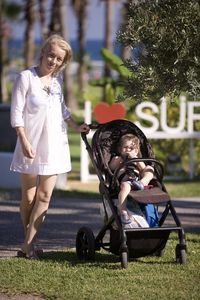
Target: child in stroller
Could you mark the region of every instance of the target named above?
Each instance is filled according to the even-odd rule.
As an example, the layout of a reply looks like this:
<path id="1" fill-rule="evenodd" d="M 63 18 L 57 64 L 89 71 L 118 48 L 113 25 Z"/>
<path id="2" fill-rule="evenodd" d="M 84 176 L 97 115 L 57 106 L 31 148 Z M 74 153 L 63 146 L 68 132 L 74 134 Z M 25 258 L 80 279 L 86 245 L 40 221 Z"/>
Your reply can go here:
<path id="1" fill-rule="evenodd" d="M 96 251 L 102 248 L 120 257 L 122 268 L 127 268 L 128 263 L 128 259 L 142 257 L 152 255 L 162 255 L 171 231 L 177 232 L 179 241 L 175 249 L 176 261 L 182 263 L 186 263 L 186 245 L 185 234 L 170 197 L 165 188 L 163 181 L 164 170 L 162 164 L 154 158 L 153 150 L 144 133 L 132 122 L 125 120 L 114 120 L 104 124 L 93 124 L 89 127 L 95 131 L 91 141 L 85 133 L 80 134 L 85 145 L 95 171 L 99 179 L 99 189 L 105 213 L 104 224 L 95 238 L 93 232 L 88 226 L 81 227 L 78 231 L 76 238 L 76 252 L 79 259 L 84 260 L 94 260 Z M 144 163 L 146 167 L 142 166 L 147 169 L 150 174 L 147 181 L 143 181 L 144 185 L 149 184 L 149 188 L 131 190 L 127 198 L 127 207 L 129 199 L 137 203 L 141 207 L 151 206 L 160 208 L 158 223 L 152 226 L 148 220 L 149 227 L 125 228 L 122 223 L 116 206 L 116 202 L 120 189 L 119 177 L 122 170 L 132 170 L 138 169 L 137 173 L 140 172 L 140 162 Z M 116 156 L 120 138 L 127 134 L 132 134 L 138 138 L 140 142 L 140 153 L 137 158 L 124 159 L 115 170 L 110 168 L 113 156 Z M 170 213 L 176 225 L 168 225 L 166 220 Z M 143 185 L 136 181 L 140 188 L 144 186 Z"/>
<path id="2" fill-rule="evenodd" d="M 124 173 L 123 168 L 118 176 L 120 183 L 120 190 L 118 196 L 118 212 L 120 216 L 122 224 L 127 228 L 136 227 L 142 227 L 138 219 L 133 217 L 135 216 L 129 213 L 126 206 L 127 202 L 127 197 L 131 190 L 142 190 L 149 187 L 148 184 L 152 180 L 154 171 L 152 166 L 148 165 L 141 161 L 135 163 L 135 169 L 129 170 Z M 133 158 L 137 158 L 141 157 L 140 148 L 140 143 L 139 138 L 132 134 L 125 134 L 120 138 L 118 147 L 117 151 L 117 155 L 113 156 L 110 161 L 109 166 L 112 171 L 116 170 L 125 160 Z M 145 224 L 143 219 L 143 226 L 148 227 L 148 223 Z"/>

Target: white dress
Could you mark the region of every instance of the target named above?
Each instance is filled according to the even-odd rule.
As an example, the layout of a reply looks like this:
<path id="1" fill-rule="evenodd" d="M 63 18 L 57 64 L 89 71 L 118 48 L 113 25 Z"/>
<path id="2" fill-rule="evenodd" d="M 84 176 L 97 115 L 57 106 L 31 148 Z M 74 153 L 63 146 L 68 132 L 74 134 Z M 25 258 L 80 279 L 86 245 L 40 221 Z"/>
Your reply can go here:
<path id="1" fill-rule="evenodd" d="M 67 133 L 67 125 L 64 120 L 70 117 L 70 113 L 65 105 L 62 90 L 62 81 L 61 77 L 54 77 L 52 81 L 49 94 L 43 90 L 43 86 L 39 77 L 38 76 L 34 67 L 33 67 L 20 73 L 15 82 L 13 89 L 11 108 L 11 124 L 13 128 L 23 126 L 25 130 L 26 136 L 35 151 L 36 155 L 34 159 L 31 159 L 24 156 L 19 138 L 17 140 L 12 162 L 10 168 L 10 170 L 21 173 L 43 175 L 49 175 L 65 173 L 71 170 L 71 161 Z"/>

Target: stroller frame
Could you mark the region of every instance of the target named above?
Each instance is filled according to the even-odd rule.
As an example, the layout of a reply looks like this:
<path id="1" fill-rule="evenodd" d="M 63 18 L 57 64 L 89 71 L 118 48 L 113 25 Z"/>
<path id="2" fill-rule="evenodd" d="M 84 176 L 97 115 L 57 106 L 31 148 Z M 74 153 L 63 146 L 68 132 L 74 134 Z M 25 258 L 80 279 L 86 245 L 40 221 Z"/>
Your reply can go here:
<path id="1" fill-rule="evenodd" d="M 128 259 L 147 256 L 163 256 L 167 241 L 171 232 L 177 232 L 178 236 L 179 242 L 176 246 L 175 253 L 176 261 L 182 264 L 186 264 L 186 242 L 184 230 L 178 217 L 174 207 L 163 183 L 163 178 L 164 170 L 162 164 L 154 158 L 152 149 L 143 132 L 134 124 L 126 120 L 115 120 L 104 124 L 90 125 L 90 128 L 96 130 L 91 142 L 89 143 L 86 133 L 82 133 L 81 136 L 84 142 L 95 171 L 100 182 L 99 189 L 101 194 L 106 216 L 104 224 L 95 238 L 92 230 L 88 227 L 82 227 L 78 230 L 76 238 L 76 252 L 79 260 L 95 260 L 95 251 L 102 248 L 120 257 L 122 268 L 128 268 Z M 157 206 L 164 205 L 165 207 L 160 218 L 158 227 L 140 228 L 123 228 L 119 215 L 117 213 L 117 209 L 113 201 L 117 197 L 119 190 L 118 173 L 121 168 L 138 161 L 142 161 L 147 164 L 153 164 L 156 179 L 152 180 L 154 187 L 148 190 L 135 191 L 131 191 L 128 197 L 130 197 L 139 203 L 146 204 L 151 203 Z M 130 132 L 136 135 L 142 140 L 141 145 L 142 159 L 132 159 L 125 162 L 113 173 L 108 166 L 109 157 L 105 161 L 102 145 L 98 140 L 103 134 L 106 136 L 105 140 L 111 142 L 110 133 L 112 134 L 112 128 L 114 128 L 116 137 L 121 129 L 121 134 Z M 164 226 L 165 220 L 170 212 L 175 224 L 174 226 Z M 104 240 L 107 232 L 110 232 L 110 242 Z M 111 215 L 107 215 L 106 206 L 110 207 Z M 112 228 L 114 223 L 117 229 Z M 114 144 L 111 143 L 111 149 Z"/>

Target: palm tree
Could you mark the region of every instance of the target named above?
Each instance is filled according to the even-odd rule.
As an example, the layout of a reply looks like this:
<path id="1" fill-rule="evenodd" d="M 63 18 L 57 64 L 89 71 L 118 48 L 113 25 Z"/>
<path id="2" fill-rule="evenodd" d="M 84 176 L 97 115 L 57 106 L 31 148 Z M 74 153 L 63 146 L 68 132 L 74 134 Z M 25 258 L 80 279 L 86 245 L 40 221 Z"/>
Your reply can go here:
<path id="1" fill-rule="evenodd" d="M 86 31 L 87 15 L 87 11 L 89 3 L 89 0 L 71 0 L 71 4 L 74 10 L 77 17 L 78 25 L 78 33 L 79 51 L 79 55 L 78 60 L 79 64 L 78 71 L 78 80 L 80 91 L 83 92 L 85 88 L 86 84 L 86 68 L 87 68 L 85 63 L 86 47 Z"/>
<path id="2" fill-rule="evenodd" d="M 122 8 L 121 12 L 122 16 L 122 26 L 124 26 L 124 28 L 126 24 L 128 19 L 128 9 L 130 2 L 129 0 L 126 0 L 126 2 L 124 2 Z M 122 50 L 121 56 L 123 60 L 127 60 L 131 58 L 131 47 L 129 46 L 124 46 L 123 45 Z"/>
<path id="3" fill-rule="evenodd" d="M 53 0 L 52 5 L 52 12 L 50 26 L 49 25 L 50 32 L 61 34 L 65 39 L 67 41 L 69 40 L 67 28 L 65 24 L 66 13 L 65 8 L 65 1 L 63 0 Z M 76 110 L 78 106 L 76 98 L 74 96 L 72 87 L 73 87 L 71 74 L 69 73 L 70 69 L 67 67 L 64 72 L 64 88 L 65 102 L 72 112 Z"/>
<path id="4" fill-rule="evenodd" d="M 2 25 L 2 2 L 0 2 L 0 103 L 2 102 L 3 98 L 3 81 L 2 83 L 3 75 L 3 47 L 2 42 L 3 38 Z"/>
<path id="5" fill-rule="evenodd" d="M 99 1 L 105 2 L 105 38 L 104 47 L 111 51 L 112 53 L 113 49 L 112 32 L 113 14 L 113 4 L 116 2 L 120 2 L 120 0 L 101 0 Z M 106 76 L 110 76 L 110 69 L 108 65 L 106 64 L 105 63 L 105 67 L 104 74 Z"/>
<path id="6" fill-rule="evenodd" d="M 36 5 L 35 0 L 28 0 L 26 1 L 25 12 L 25 19 L 27 23 L 26 29 L 25 32 L 25 45 L 24 50 L 25 62 L 25 66 L 26 68 L 31 66 L 33 63 L 35 51 L 34 42 L 34 28 L 36 16 L 35 7 Z"/>
<path id="7" fill-rule="evenodd" d="M 8 64 L 9 60 L 8 53 L 8 42 L 10 35 L 10 28 L 7 21 L 9 20 L 13 20 L 17 18 L 19 14 L 21 9 L 20 5 L 16 4 L 15 2 L 11 2 L 7 3 L 8 2 L 0 0 L 0 5 L 0 103 L 6 101 L 7 99 L 6 78 Z"/>
<path id="8" fill-rule="evenodd" d="M 43 41 L 44 40 L 47 38 L 48 34 L 48 28 L 46 20 L 46 15 L 45 10 L 46 4 L 46 0 L 38 0 L 39 2 L 39 15 L 41 27 Z"/>
<path id="9" fill-rule="evenodd" d="M 105 40 L 104 47 L 108 49 L 112 52 L 113 51 L 112 34 L 112 20 L 113 14 L 112 5 L 113 0 L 100 0 L 105 2 Z M 105 63 L 104 70 L 104 75 L 105 77 L 109 77 L 111 72 L 109 67 L 107 63 Z"/>
<path id="10" fill-rule="evenodd" d="M 113 48 L 112 33 L 112 28 L 113 10 L 113 2 L 119 1 L 117 0 L 99 0 L 105 2 L 105 36 L 104 47 L 113 52 Z M 110 77 L 111 75 L 111 70 L 107 62 L 105 62 L 104 67 L 104 74 L 105 78 Z M 106 101 L 106 83 L 103 89 L 102 101 Z"/>

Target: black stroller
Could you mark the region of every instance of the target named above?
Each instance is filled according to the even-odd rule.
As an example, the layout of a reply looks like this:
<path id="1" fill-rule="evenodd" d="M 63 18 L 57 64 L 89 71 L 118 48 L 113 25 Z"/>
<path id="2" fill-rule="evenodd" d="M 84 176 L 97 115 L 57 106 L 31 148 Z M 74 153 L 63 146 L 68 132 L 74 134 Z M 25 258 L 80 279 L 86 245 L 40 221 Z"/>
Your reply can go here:
<path id="1" fill-rule="evenodd" d="M 95 239 L 92 230 L 88 227 L 83 227 L 79 229 L 76 238 L 76 251 L 77 255 L 80 260 L 94 260 L 95 256 L 95 251 L 102 248 L 120 257 L 122 268 L 127 268 L 128 264 L 128 259 L 154 255 L 160 256 L 164 254 L 164 250 L 168 239 L 171 232 L 177 232 L 179 241 L 176 247 L 175 252 L 176 261 L 182 264 L 186 263 L 186 243 L 184 231 L 169 196 L 163 183 L 163 167 L 161 163 L 155 159 L 151 146 L 143 132 L 137 126 L 131 122 L 126 120 L 115 120 L 105 124 L 91 125 L 90 128 L 96 130 L 90 143 L 86 134 L 82 133 L 82 138 L 85 144 L 94 168 L 100 182 L 99 187 L 105 212 L 104 224 Z M 155 209 L 162 208 L 162 212 L 159 212 L 159 217 L 158 226 L 145 228 L 131 228 L 125 229 L 122 224 L 117 212 L 117 208 L 115 202 L 119 192 L 119 186 L 118 175 L 121 168 L 130 168 L 137 160 L 142 161 L 146 164 L 153 165 L 155 174 L 150 184 L 153 187 L 147 190 L 131 191 L 128 196 L 129 201 L 133 200 L 143 207 L 151 203 Z M 112 154 L 121 136 L 127 133 L 131 133 L 135 135 L 140 139 L 142 159 L 133 159 L 125 161 L 113 174 L 109 167 L 109 163 Z M 170 212 L 174 222 L 174 226 L 165 226 L 165 220 Z"/>

